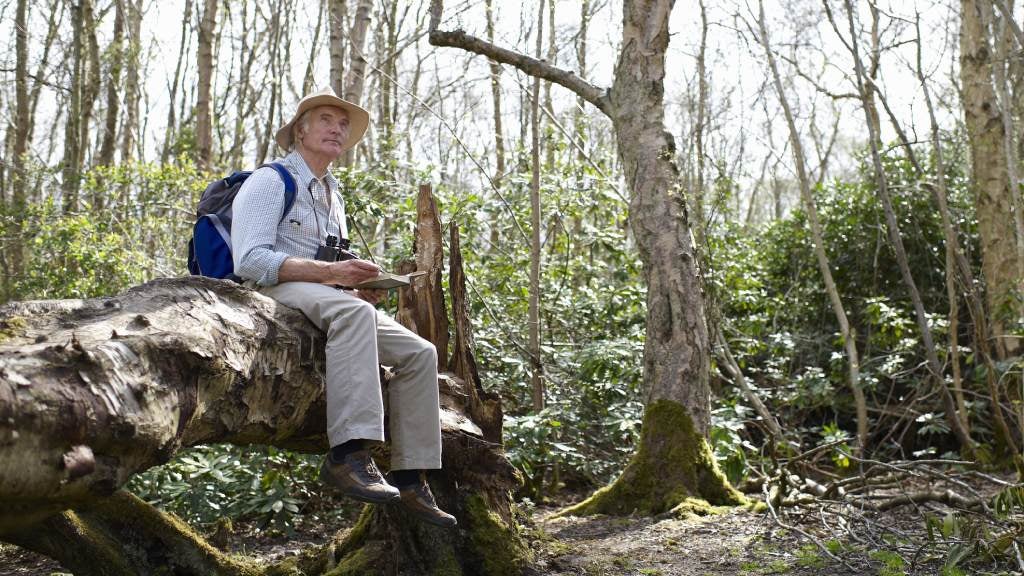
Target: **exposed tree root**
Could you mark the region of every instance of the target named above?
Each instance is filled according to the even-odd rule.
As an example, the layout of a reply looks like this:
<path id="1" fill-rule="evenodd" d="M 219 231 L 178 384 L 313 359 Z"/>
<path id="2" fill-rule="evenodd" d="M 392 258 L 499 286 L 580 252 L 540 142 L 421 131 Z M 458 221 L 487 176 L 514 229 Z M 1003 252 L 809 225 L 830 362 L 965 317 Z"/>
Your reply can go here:
<path id="1" fill-rule="evenodd" d="M 97 499 L 87 507 L 59 514 L 14 535 L 8 534 L 5 538 L 23 547 L 54 558 L 77 576 L 131 576 L 160 573 L 229 576 L 256 576 L 264 572 L 256 565 L 227 555 L 207 543 L 185 523 L 173 515 L 162 512 L 128 492 L 120 491 L 107 498 Z"/>
<path id="2" fill-rule="evenodd" d="M 621 515 L 635 513 L 655 515 L 669 511 L 690 499 L 701 499 L 713 505 L 738 505 L 746 503 L 746 499 L 732 487 L 718 469 L 706 440 L 695 431 L 691 419 L 682 405 L 666 400 L 660 400 L 647 407 L 638 451 L 619 478 L 609 486 L 601 489 L 588 499 L 565 510 L 561 514 L 587 515 L 599 513 Z"/>

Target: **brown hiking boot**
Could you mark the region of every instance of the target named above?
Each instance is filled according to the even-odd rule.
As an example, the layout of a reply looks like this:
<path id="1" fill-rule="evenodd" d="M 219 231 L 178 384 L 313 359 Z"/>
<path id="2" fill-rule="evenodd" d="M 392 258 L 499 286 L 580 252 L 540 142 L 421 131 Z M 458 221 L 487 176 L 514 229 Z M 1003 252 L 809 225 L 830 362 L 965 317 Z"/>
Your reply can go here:
<path id="1" fill-rule="evenodd" d="M 417 483 L 400 489 L 401 503 L 405 509 L 421 520 L 440 527 L 450 528 L 458 525 L 455 517 L 439 509 L 428 485 L 424 480 Z"/>
<path id="2" fill-rule="evenodd" d="M 332 462 L 329 454 L 325 458 L 320 474 L 322 482 L 341 491 L 347 496 L 360 501 L 370 503 L 385 503 L 399 499 L 400 495 L 398 490 L 386 482 L 373 461 L 368 451 L 362 450 L 346 455 L 341 463 Z"/>

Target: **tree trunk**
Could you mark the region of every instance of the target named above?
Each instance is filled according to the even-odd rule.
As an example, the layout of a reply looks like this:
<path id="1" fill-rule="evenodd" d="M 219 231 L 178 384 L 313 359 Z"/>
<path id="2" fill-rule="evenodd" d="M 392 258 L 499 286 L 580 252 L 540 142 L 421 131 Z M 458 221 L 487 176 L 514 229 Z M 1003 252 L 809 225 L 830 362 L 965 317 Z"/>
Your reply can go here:
<path id="1" fill-rule="evenodd" d="M 510 494 L 517 476 L 501 450 L 501 409 L 496 398 L 483 394 L 475 367 L 457 232 L 453 226 L 451 263 L 456 345 L 452 360 L 458 374 L 440 376 L 444 467 L 428 476 L 440 504 L 459 518 L 458 530 L 441 530 L 413 520 L 398 507 L 367 507 L 357 526 L 320 550 L 306 550 L 299 559 L 266 568 L 217 552 L 183 524 L 118 489 L 133 474 L 166 461 L 181 447 L 210 442 L 261 443 L 308 452 L 327 450 L 323 388 L 324 336 L 298 312 L 233 283 L 193 277 L 157 280 L 115 297 L 81 301 L 23 302 L 0 309 L 0 442 L 0 537 L 59 559 L 79 576 L 156 573 L 157 567 L 183 575 L 244 575 L 293 573 L 296 568 L 308 575 L 378 573 L 405 575 L 428 573 L 502 575 L 517 573 L 530 556 L 514 525 Z M 428 279 L 440 275 L 440 236 L 426 231 L 417 238 L 417 253 L 432 254 Z M 430 310 L 413 313 L 412 321 L 436 334 L 448 323 Z M 413 289 L 417 299 L 440 302 L 439 284 L 419 282 Z M 417 226 L 440 232 L 436 212 L 423 211 Z"/>
<path id="2" fill-rule="evenodd" d="M 169 101 L 166 134 L 160 160 L 165 163 L 169 161 L 177 136 L 178 130 L 176 114 L 176 106 L 179 84 L 182 74 L 187 52 L 186 47 L 188 43 L 188 34 L 190 27 L 190 19 L 192 12 L 193 0 L 186 0 L 182 18 L 178 57 L 173 80 L 169 88 Z M 132 38 L 137 43 L 138 37 Z M 126 138 L 128 132 L 126 127 Z M 121 149 L 124 150 L 124 144 Z"/>
<path id="3" fill-rule="evenodd" d="M 17 0 L 15 20 L 16 46 L 15 81 L 15 113 L 12 126 L 9 132 L 13 134 L 11 181 L 11 201 L 9 207 L 13 216 L 7 254 L 8 267 L 3 281 L 4 299 L 8 300 L 14 296 L 14 283 L 22 276 L 24 267 L 23 226 L 26 207 L 26 185 L 25 158 L 28 147 L 30 116 L 28 88 L 28 13 L 27 0 Z"/>
<path id="4" fill-rule="evenodd" d="M 545 407 L 545 392 L 542 374 L 543 370 L 540 354 L 540 285 L 541 251 L 540 160 L 539 108 L 541 83 L 539 77 L 534 77 L 530 114 L 531 134 L 531 165 L 530 202 L 531 228 L 528 315 L 528 326 L 532 401 L 533 411 L 538 412 Z M 544 0 L 540 1 L 538 8 L 536 35 L 536 58 L 541 59 L 543 40 Z"/>
<path id="5" fill-rule="evenodd" d="M 121 162 L 128 162 L 136 157 L 137 136 L 140 132 L 139 119 L 139 80 L 142 49 L 141 32 L 142 10 L 141 4 L 142 0 L 123 0 L 125 4 L 128 32 L 125 65 L 126 73 L 125 78 L 124 91 L 125 113 L 121 144 Z M 190 12 L 191 0 L 186 0 L 186 15 Z M 168 108 L 173 111 L 174 105 L 174 97 L 169 100 Z M 138 159 L 143 160 L 141 149 L 138 153 Z M 173 129 L 173 125 L 169 125 L 168 130 Z"/>
<path id="6" fill-rule="evenodd" d="M 83 66 L 83 78 L 81 115 L 80 126 L 81 132 L 79 140 L 80 144 L 79 159 L 80 170 L 85 171 L 87 160 L 87 153 L 91 157 L 92 149 L 90 141 L 90 133 L 95 103 L 100 92 L 101 80 L 101 67 L 96 29 L 97 23 L 94 4 L 86 1 L 83 5 L 83 22 L 87 52 L 87 59 Z"/>
<path id="7" fill-rule="evenodd" d="M 1019 315 L 1021 308 L 1015 297 L 1023 277 L 1016 252 L 1016 234 L 1013 216 L 1013 206 L 1007 173 L 1004 126 L 992 79 L 992 52 L 983 13 L 991 8 L 987 0 L 961 0 L 960 62 L 961 90 L 966 125 L 970 143 L 972 171 L 971 185 L 974 196 L 982 256 L 982 268 L 985 279 L 989 321 L 996 352 L 1001 359 L 1013 354 L 1019 348 L 1018 339 L 1009 335 L 1007 325 L 1010 319 Z"/>
<path id="8" fill-rule="evenodd" d="M 314 64 L 319 53 L 321 31 L 323 26 L 324 12 L 324 7 L 322 3 L 318 3 L 317 18 L 306 67 L 303 77 L 302 95 L 311 93 L 314 89 Z"/>
<path id="9" fill-rule="evenodd" d="M 963 390 L 959 354 L 959 293 L 956 282 L 961 261 L 966 274 L 963 280 L 970 309 L 981 311 L 983 307 L 978 300 L 972 273 L 960 249 L 959 236 L 947 203 L 946 165 L 930 90 L 922 61 L 923 47 L 919 19 L 915 20 L 916 39 L 916 75 L 921 87 L 930 119 L 930 143 L 935 166 L 935 185 L 933 189 L 942 223 L 945 241 L 945 278 L 949 308 L 949 344 L 953 391 L 957 401 L 957 407 L 965 429 L 970 434 L 970 416 Z M 1001 433 L 1007 431 L 1001 407 L 997 402 L 992 406 L 994 416 Z M 983 314 L 978 313 L 977 318 L 983 321 Z M 910 149 L 909 140 L 905 146 Z M 987 342 L 986 338 L 980 339 Z"/>
<path id="10" fill-rule="evenodd" d="M 646 407 L 639 449 L 620 477 L 612 484 L 566 513 L 631 513 L 658 514 L 684 504 L 688 497 L 703 498 L 715 504 L 732 504 L 744 501 L 717 469 L 706 438 L 710 422 L 709 347 L 699 275 L 683 202 L 677 188 L 679 173 L 674 161 L 675 145 L 664 127 L 664 61 L 669 39 L 668 20 L 673 4 L 672 0 L 624 0 L 622 41 L 612 89 L 606 92 L 570 72 L 457 31 L 438 31 L 442 9 L 441 0 L 432 0 L 430 41 L 432 45 L 458 47 L 516 67 L 526 72 L 571 89 L 611 118 L 631 195 L 629 220 L 644 267 L 644 278 L 648 289 L 643 371 Z"/>
<path id="11" fill-rule="evenodd" d="M 365 52 L 365 43 L 366 33 L 371 21 L 371 13 L 373 6 L 373 0 L 359 0 L 349 37 L 349 41 L 351 50 L 348 69 L 345 78 L 345 84 L 342 98 L 356 104 L 360 104 L 362 98 L 367 60 Z M 345 151 L 340 164 L 347 167 L 352 164 L 354 156 L 354 150 L 350 149 Z"/>
<path id="12" fill-rule="evenodd" d="M 62 19 L 65 3 L 61 0 L 53 0 L 48 7 L 48 14 L 47 33 L 42 45 L 42 50 L 39 63 L 35 73 L 36 82 L 28 99 L 30 108 L 28 116 L 27 141 L 31 142 L 33 137 L 35 122 L 35 114 L 38 104 L 41 91 L 46 82 L 46 72 L 50 61 L 49 54 L 58 36 L 60 23 Z"/>
<path id="13" fill-rule="evenodd" d="M 874 83 L 866 81 L 865 72 L 859 52 L 854 13 L 850 0 L 844 0 L 850 36 L 850 50 L 854 60 L 856 83 L 868 129 L 870 151 L 879 195 L 882 201 L 889 239 L 905 286 L 910 296 L 921 336 L 927 363 L 933 382 L 941 397 L 946 418 L 965 456 L 972 458 L 975 453 L 976 445 L 964 426 L 953 397 L 945 381 L 943 370 L 936 351 L 924 305 L 911 271 L 889 190 L 888 179 L 882 163 L 879 113 L 874 103 Z M 873 30 L 877 30 L 877 9 L 871 7 L 874 18 Z M 877 43 L 873 51 L 877 54 Z M 873 57 L 873 64 L 878 61 Z"/>
<path id="14" fill-rule="evenodd" d="M 995 46 L 995 60 L 993 64 L 993 76 L 1001 118 L 1003 123 L 1004 149 L 1007 159 L 1007 176 L 1014 218 L 1013 219 L 1016 235 L 1016 254 L 1018 263 L 1024 274 L 1024 206 L 1021 199 L 1020 162 L 1017 146 L 1017 135 L 1013 120 L 1014 103 L 1011 94 L 1009 78 L 1014 66 L 1014 60 L 1021 58 L 1019 53 L 1011 57 L 1014 39 L 1010 31 L 1014 23 L 1012 19 L 1012 8 L 1009 8 L 1006 17 L 996 19 L 991 10 L 986 10 L 990 23 L 990 28 Z M 993 0 L 994 4 L 1002 5 L 1002 0 Z M 1024 278 L 1019 278 L 1018 282 L 1024 282 Z"/>
<path id="15" fill-rule="evenodd" d="M 925 76 L 921 56 L 921 34 L 919 21 L 915 21 L 918 49 L 916 64 L 916 72 L 929 114 L 932 152 L 935 159 L 936 185 L 932 187 L 942 221 L 946 245 L 947 289 L 950 298 L 951 318 L 956 308 L 956 295 L 951 276 L 958 275 L 964 288 L 964 296 L 973 320 L 975 340 L 980 361 L 985 367 L 985 376 L 995 428 L 1010 452 L 1020 455 L 1003 411 L 997 379 L 997 371 L 991 349 L 987 319 L 972 269 L 960 246 L 958 226 L 953 218 L 948 205 L 944 154 L 930 89 Z M 951 347 L 958 346 L 954 328 L 957 323 L 950 321 Z M 953 348 L 953 369 L 957 370 L 956 352 Z M 967 421 L 964 427 L 970 430 Z M 965 421 L 968 415 L 964 410 Z"/>
<path id="16" fill-rule="evenodd" d="M 85 70 L 84 43 L 85 29 L 85 15 L 88 11 L 89 0 L 79 0 L 73 10 L 73 32 L 71 66 L 72 70 L 70 91 L 66 122 L 62 174 L 62 187 L 63 195 L 62 204 L 64 212 L 71 212 L 77 209 L 80 184 L 80 175 L 81 149 L 84 144 L 81 142 L 82 98 Z"/>
<path id="17" fill-rule="evenodd" d="M 270 83 L 269 100 L 269 111 L 265 117 L 264 130 L 265 137 L 259 144 L 257 153 L 256 164 L 262 164 L 266 159 L 270 151 L 271 146 L 275 146 L 273 136 L 277 118 L 280 114 L 279 103 L 281 99 L 282 81 L 280 77 L 274 76 Z M 279 67 L 280 60 L 282 31 L 280 12 L 280 3 L 272 9 L 267 25 L 268 29 L 269 58 L 275 69 L 284 69 Z"/>
<path id="18" fill-rule="evenodd" d="M 398 45 L 399 36 L 398 6 L 399 1 L 392 0 L 386 6 L 386 20 L 384 29 L 378 31 L 377 37 L 379 41 L 378 58 L 382 59 L 381 66 L 383 73 L 379 75 L 380 91 L 379 121 L 380 131 L 377 156 L 380 162 L 387 162 L 393 155 L 393 151 L 395 146 L 394 127 L 397 116 L 396 111 L 398 100 L 395 91 L 398 75 L 397 62 L 401 50 Z"/>
<path id="19" fill-rule="evenodd" d="M 110 67 L 106 79 L 107 85 L 105 119 L 103 135 L 97 164 L 101 166 L 112 166 L 114 162 L 114 156 L 117 137 L 117 129 L 120 110 L 119 105 L 119 92 L 121 88 L 121 73 L 123 68 L 125 51 L 124 46 L 124 1 L 115 1 L 114 5 L 115 14 L 113 32 L 113 37 L 108 49 L 110 62 Z M 94 209 L 102 209 L 103 198 L 101 194 L 97 194 L 92 201 Z"/>
<path id="20" fill-rule="evenodd" d="M 203 16 L 199 26 L 197 69 L 198 79 L 198 87 L 195 116 L 196 120 L 196 145 L 195 156 L 197 164 L 201 169 L 209 169 L 212 158 L 212 126 L 211 93 L 214 69 L 213 52 L 219 0 L 205 0 Z"/>
<path id="21" fill-rule="evenodd" d="M 495 173 L 491 180 L 494 188 L 500 190 L 506 170 L 505 143 L 503 132 L 500 76 L 501 72 L 501 65 L 494 61 L 489 61 L 491 91 L 493 107 L 494 141 L 495 147 Z M 486 30 L 488 42 L 494 43 L 494 11 L 493 0 L 485 0 L 486 22 Z M 492 248 L 497 247 L 500 241 L 500 225 L 499 214 L 496 210 L 491 217 L 489 238 Z"/>
<path id="22" fill-rule="evenodd" d="M 703 0 L 699 1 L 701 24 L 701 37 L 697 59 L 698 90 L 696 127 L 694 127 L 696 171 L 696 183 L 692 190 L 692 198 L 690 205 L 693 212 L 692 227 L 694 234 L 696 249 L 698 256 L 704 253 L 706 249 L 705 231 L 706 221 L 704 209 L 705 203 L 705 132 L 707 113 L 708 88 L 706 64 L 706 53 L 708 24 L 705 5 Z"/>
<path id="23" fill-rule="evenodd" d="M 248 19 L 248 0 L 243 0 L 239 12 L 242 23 L 242 34 L 240 39 L 241 49 L 239 53 L 239 67 L 238 96 L 237 100 L 231 151 L 229 155 L 232 166 L 239 167 L 243 165 L 243 154 L 247 132 L 247 119 L 251 116 L 252 109 L 259 96 L 250 96 L 254 92 L 251 86 L 251 73 L 253 64 L 258 51 L 249 44 L 249 30 L 251 26 Z M 254 34 L 255 41 L 258 45 L 258 37 Z"/>
<path id="24" fill-rule="evenodd" d="M 806 213 L 812 237 L 816 259 L 839 327 L 847 357 L 848 377 L 848 385 L 854 398 L 857 421 L 857 437 L 860 450 L 866 450 L 868 441 L 868 421 L 866 399 L 859 380 L 859 356 L 856 343 L 856 337 L 847 315 L 831 271 L 831 266 L 825 249 L 822 230 L 811 190 L 810 178 L 806 170 L 804 150 L 790 105 L 783 87 L 765 21 L 763 2 L 759 1 L 758 38 L 765 51 L 771 73 L 771 79 L 784 112 L 790 136 L 790 143 L 796 169 L 801 199 Z"/>
<path id="25" fill-rule="evenodd" d="M 345 51 L 345 32 L 347 25 L 347 0 L 327 0 L 330 17 L 329 27 L 330 49 L 330 69 L 331 87 L 338 96 L 344 94 Z"/>

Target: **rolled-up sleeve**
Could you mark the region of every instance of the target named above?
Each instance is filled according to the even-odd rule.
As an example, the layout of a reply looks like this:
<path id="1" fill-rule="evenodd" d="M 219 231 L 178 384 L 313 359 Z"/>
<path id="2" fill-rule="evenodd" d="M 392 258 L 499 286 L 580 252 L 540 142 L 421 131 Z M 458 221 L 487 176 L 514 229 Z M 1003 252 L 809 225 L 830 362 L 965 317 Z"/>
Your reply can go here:
<path id="1" fill-rule="evenodd" d="M 272 168 L 262 168 L 255 171 L 243 184 L 233 202 L 231 240 L 235 274 L 244 279 L 251 280 L 262 286 L 278 284 L 278 271 L 289 255 L 276 250 L 278 229 L 284 206 L 284 185 L 279 174 Z"/>

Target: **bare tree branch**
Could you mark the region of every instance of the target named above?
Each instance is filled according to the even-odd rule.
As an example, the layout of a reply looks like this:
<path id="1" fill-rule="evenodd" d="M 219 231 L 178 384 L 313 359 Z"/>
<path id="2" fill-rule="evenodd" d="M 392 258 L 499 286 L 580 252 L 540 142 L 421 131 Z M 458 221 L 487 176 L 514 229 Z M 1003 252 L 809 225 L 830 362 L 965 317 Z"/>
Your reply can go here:
<path id="1" fill-rule="evenodd" d="M 466 33 L 462 30 L 447 31 L 437 30 L 443 7 L 443 0 L 432 0 L 429 39 L 431 45 L 442 47 L 455 47 L 484 56 L 496 62 L 513 66 L 528 74 L 560 85 L 572 91 L 595 106 L 605 114 L 609 114 L 609 102 L 606 89 L 600 88 L 575 75 L 572 71 L 560 69 L 543 61 L 499 46 Z"/>

